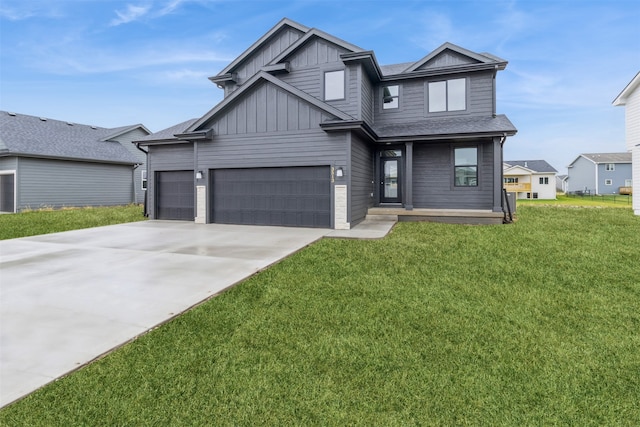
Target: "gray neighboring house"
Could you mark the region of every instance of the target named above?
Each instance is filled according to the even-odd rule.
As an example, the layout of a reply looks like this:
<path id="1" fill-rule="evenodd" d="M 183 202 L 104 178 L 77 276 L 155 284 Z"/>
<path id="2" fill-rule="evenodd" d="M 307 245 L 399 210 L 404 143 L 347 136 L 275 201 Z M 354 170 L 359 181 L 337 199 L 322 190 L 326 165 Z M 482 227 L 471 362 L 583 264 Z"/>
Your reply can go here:
<path id="1" fill-rule="evenodd" d="M 568 184 L 567 179 L 568 179 L 568 175 L 563 174 L 561 175 L 557 175 L 556 178 L 556 191 L 558 192 L 567 193 Z"/>
<path id="2" fill-rule="evenodd" d="M 144 202 L 146 190 L 146 155 L 131 142 L 149 135 L 150 131 L 140 124 L 115 128 L 104 128 L 8 112 L 0 110 L 0 212 L 19 212 L 26 209 L 119 205 Z"/>
<path id="3" fill-rule="evenodd" d="M 568 166 L 567 193 L 604 194 L 620 194 L 620 187 L 632 187 L 632 167 L 631 162 L 632 158 L 631 153 L 586 153 L 580 155 Z"/>
<path id="4" fill-rule="evenodd" d="M 452 222 L 501 223 L 504 217 L 502 187 L 502 148 L 506 138 L 517 133 L 511 121 L 496 111 L 496 75 L 508 62 L 488 53 L 476 53 L 447 42 L 416 62 L 381 66 L 373 53 L 317 29 L 284 18 L 210 80 L 224 91 L 224 99 L 205 115 L 136 141 L 148 154 L 149 184 L 149 213 L 151 218 L 187 220 L 205 223 L 277 225 L 347 229 L 361 222 L 368 214 L 395 214 L 407 219 L 422 216 Z"/>

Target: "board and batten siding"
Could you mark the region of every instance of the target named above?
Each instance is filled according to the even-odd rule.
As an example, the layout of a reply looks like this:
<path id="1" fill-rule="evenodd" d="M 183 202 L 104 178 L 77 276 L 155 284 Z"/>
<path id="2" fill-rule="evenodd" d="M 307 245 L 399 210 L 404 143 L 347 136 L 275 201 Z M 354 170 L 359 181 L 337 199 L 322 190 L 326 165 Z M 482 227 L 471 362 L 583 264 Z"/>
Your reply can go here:
<path id="1" fill-rule="evenodd" d="M 449 209 L 470 209 L 491 210 L 493 206 L 493 143 L 478 143 L 478 187 L 454 187 L 453 148 L 457 146 L 470 146 L 471 144 L 460 145 L 452 144 L 416 144 L 414 148 L 413 171 L 413 194 L 414 208 Z"/>
<path id="2" fill-rule="evenodd" d="M 466 75 L 460 75 L 438 78 L 428 78 L 417 80 L 400 80 L 396 82 L 390 81 L 378 86 L 374 91 L 375 114 L 375 124 L 380 125 L 419 121 L 425 118 L 438 118 L 468 116 L 489 116 L 493 114 L 493 72 L 479 72 Z M 464 77 L 468 79 L 467 92 L 467 108 L 463 111 L 428 113 L 427 89 L 429 81 L 440 81 L 449 78 L 460 78 Z M 382 87 L 395 84 L 400 86 L 399 108 L 382 110 Z"/>
<path id="3" fill-rule="evenodd" d="M 287 27 L 274 36 L 258 50 L 254 52 L 247 58 L 236 68 L 235 72 L 238 78 L 237 85 L 226 85 L 225 98 L 239 86 L 258 72 L 262 68 L 299 39 L 303 34 L 301 31 Z"/>
<path id="4" fill-rule="evenodd" d="M 349 221 L 352 227 L 363 220 L 366 216 L 369 208 L 373 206 L 374 158 L 374 149 L 357 135 L 352 133 L 351 140 L 350 190 L 349 194 L 351 210 Z"/>
<path id="5" fill-rule="evenodd" d="M 18 210 L 43 208 L 48 207 L 56 208 L 67 207 L 102 206 L 125 205 L 133 202 L 133 174 L 131 165 L 125 165 L 28 158 L 21 158 L 19 162 L 19 179 L 17 185 L 18 198 L 17 203 Z"/>
<path id="6" fill-rule="evenodd" d="M 260 133 L 283 132 L 295 130 L 305 130 L 318 127 L 319 123 L 334 117 L 328 114 L 273 84 L 269 82 L 264 82 L 245 95 L 223 114 L 217 116 L 215 120 L 204 125 L 205 128 L 211 127 L 214 132 L 214 139 L 219 135 L 229 135 L 251 133 Z"/>

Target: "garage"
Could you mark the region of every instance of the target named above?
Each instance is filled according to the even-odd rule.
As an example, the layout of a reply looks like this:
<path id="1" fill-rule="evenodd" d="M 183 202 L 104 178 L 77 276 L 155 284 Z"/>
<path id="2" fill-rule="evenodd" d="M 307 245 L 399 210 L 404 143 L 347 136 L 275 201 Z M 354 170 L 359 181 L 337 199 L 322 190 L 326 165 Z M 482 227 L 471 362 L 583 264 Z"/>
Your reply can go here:
<path id="1" fill-rule="evenodd" d="M 166 171 L 156 172 L 155 176 L 156 200 L 156 219 L 173 220 L 184 220 L 193 221 L 195 216 L 194 213 L 194 173 L 191 169 L 184 171 Z"/>
<path id="2" fill-rule="evenodd" d="M 330 166 L 308 167 L 259 168 L 241 169 L 217 169 L 211 171 L 211 220 L 216 223 L 331 228 Z"/>

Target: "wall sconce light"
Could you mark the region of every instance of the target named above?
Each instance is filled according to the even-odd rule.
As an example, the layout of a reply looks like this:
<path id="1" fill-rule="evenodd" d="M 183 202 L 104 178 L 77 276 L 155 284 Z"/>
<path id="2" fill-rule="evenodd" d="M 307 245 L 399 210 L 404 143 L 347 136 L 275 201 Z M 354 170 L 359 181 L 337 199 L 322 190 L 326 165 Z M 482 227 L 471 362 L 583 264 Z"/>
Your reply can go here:
<path id="1" fill-rule="evenodd" d="M 198 180 L 203 178 L 203 172 L 201 171 L 197 171 L 196 175 L 196 179 L 198 179 Z"/>
<path id="2" fill-rule="evenodd" d="M 336 177 L 340 178 L 344 176 L 344 171 L 342 167 L 338 167 L 336 170 Z"/>

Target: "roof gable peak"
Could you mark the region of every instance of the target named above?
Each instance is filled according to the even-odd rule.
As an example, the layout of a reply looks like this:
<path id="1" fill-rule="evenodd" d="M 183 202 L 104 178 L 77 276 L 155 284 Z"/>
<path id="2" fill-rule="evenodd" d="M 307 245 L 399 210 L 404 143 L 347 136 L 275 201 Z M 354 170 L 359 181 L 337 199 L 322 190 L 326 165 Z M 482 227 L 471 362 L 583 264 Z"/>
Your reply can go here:
<path id="1" fill-rule="evenodd" d="M 306 32 L 307 33 L 273 59 L 268 65 L 272 65 L 285 60 L 311 40 L 317 38 L 324 40 L 343 48 L 351 52 L 364 52 L 364 49 L 329 34 L 316 28 L 312 28 Z"/>
<path id="2" fill-rule="evenodd" d="M 480 54 L 461 47 L 449 42 L 445 42 L 440 46 L 423 58 L 413 64 L 404 71 L 405 73 L 427 68 L 442 68 L 452 66 L 483 64 L 494 64 L 504 68 L 507 62 L 495 56 L 488 54 Z"/>

